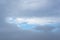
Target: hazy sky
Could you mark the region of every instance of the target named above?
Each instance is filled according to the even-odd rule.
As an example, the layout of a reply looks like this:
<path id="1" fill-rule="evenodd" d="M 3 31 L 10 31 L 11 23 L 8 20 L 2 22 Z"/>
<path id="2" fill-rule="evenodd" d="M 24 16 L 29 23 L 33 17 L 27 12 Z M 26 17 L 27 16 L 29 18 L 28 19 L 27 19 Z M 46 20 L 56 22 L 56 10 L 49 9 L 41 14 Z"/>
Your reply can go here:
<path id="1" fill-rule="evenodd" d="M 60 6 L 59 3 L 60 5 L 60 0 L 0 0 L 0 40 L 60 40 Z"/>

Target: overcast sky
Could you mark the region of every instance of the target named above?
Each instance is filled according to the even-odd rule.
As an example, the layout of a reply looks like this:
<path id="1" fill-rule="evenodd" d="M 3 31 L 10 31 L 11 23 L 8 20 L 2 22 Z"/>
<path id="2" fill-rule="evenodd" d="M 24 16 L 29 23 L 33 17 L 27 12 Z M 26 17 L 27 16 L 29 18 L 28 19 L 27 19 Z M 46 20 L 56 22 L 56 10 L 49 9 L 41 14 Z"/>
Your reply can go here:
<path id="1" fill-rule="evenodd" d="M 0 0 L 0 40 L 60 40 L 60 0 Z"/>

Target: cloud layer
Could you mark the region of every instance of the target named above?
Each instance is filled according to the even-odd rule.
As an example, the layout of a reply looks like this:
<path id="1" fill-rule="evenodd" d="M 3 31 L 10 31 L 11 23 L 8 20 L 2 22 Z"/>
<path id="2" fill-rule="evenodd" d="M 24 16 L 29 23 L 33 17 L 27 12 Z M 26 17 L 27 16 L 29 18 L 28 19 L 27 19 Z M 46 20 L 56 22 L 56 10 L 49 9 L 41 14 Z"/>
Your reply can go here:
<path id="1" fill-rule="evenodd" d="M 59 6 L 59 0 L 56 1 L 52 0 L 19 0 L 15 1 L 17 0 L 13 1 L 15 0 L 11 0 L 6 2 L 8 3 L 6 9 L 7 16 L 13 16 L 17 17 L 15 16 L 19 17 L 17 16 L 22 17 L 54 17 L 58 16 L 58 18 L 60 14 L 59 9 L 60 11 Z"/>
<path id="2" fill-rule="evenodd" d="M 57 31 L 56 28 L 60 29 L 59 25 L 60 27 L 59 23 L 60 25 L 60 20 L 59 22 L 60 19 L 58 17 L 57 19 L 53 18 L 47 18 L 49 17 L 45 18 L 35 18 L 37 17 L 33 18 L 17 18 L 19 17 L 15 18 L 9 17 L 7 18 L 6 19 L 6 23 L 12 24 L 16 24 L 18 28 L 19 27 L 21 29 L 26 30 L 30 30 L 34 31 L 32 30 L 39 31 L 44 31 L 45 33 L 45 31 L 49 32 L 49 31 L 53 32 L 54 30 Z"/>
<path id="3" fill-rule="evenodd" d="M 60 40 L 60 0 L 0 0 L 0 40 Z M 22 23 L 23 25 L 21 26 L 28 24 L 29 24 L 30 27 L 33 23 L 34 25 L 32 26 L 36 26 L 32 32 L 31 30 L 27 31 L 29 30 L 21 30 L 21 28 L 17 27 L 17 23 Z M 37 31 L 38 30 L 41 32 L 33 32 L 36 31 Z M 7 19 L 7 20 L 4 19 L 8 18 Z M 18 20 L 18 21 L 15 20 L 19 19 Z"/>

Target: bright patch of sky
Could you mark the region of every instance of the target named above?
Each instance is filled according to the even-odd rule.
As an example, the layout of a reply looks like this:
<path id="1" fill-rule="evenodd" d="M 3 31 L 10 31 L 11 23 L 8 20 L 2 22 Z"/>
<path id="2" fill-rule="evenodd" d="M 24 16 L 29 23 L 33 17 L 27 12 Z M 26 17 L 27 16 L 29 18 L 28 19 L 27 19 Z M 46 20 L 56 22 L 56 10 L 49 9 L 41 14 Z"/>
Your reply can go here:
<path id="1" fill-rule="evenodd" d="M 60 21 L 56 20 L 54 19 L 56 18 L 18 18 L 20 17 L 15 18 L 11 17 L 7 17 L 6 20 L 7 23 L 18 25 L 16 26 L 24 30 L 32 30 L 36 28 L 37 26 L 44 27 L 46 26 L 51 27 L 56 27 L 56 29 L 59 25 L 58 26 L 59 23 L 58 22 Z M 43 29 L 44 29 L 44 28 L 43 27 Z M 36 31 L 37 31 L 37 30 L 36 29 Z M 41 30 L 40 29 L 40 31 L 41 31 Z"/>

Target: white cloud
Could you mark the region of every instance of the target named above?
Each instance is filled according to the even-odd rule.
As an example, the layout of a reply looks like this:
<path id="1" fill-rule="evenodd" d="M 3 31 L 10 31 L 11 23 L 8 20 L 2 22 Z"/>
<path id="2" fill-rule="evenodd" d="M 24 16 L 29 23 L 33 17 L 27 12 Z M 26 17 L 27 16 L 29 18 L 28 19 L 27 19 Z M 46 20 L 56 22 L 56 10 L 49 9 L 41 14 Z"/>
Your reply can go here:
<path id="1" fill-rule="evenodd" d="M 60 19 L 56 18 L 58 19 L 52 18 L 47 18 L 49 17 L 45 18 L 36 18 L 38 17 L 32 18 L 18 18 L 18 17 L 14 19 L 14 18 L 9 17 L 9 18 L 6 19 L 8 23 L 12 23 L 16 24 L 17 22 L 17 24 L 26 22 L 28 24 L 35 24 L 40 25 L 44 25 L 52 23 L 56 22 L 54 23 L 59 22 Z"/>
<path id="2" fill-rule="evenodd" d="M 45 18 L 32 17 L 32 18 L 20 18 L 20 17 L 13 18 L 13 17 L 8 17 L 6 18 L 6 22 L 10 24 L 15 24 L 18 28 L 20 28 L 21 30 L 25 30 L 28 29 L 34 31 L 35 30 L 35 31 L 46 31 L 47 32 L 47 31 L 51 31 L 51 32 L 55 30 L 55 28 L 59 28 L 60 25 L 59 25 L 60 21 L 59 21 L 60 19 L 59 18 L 56 19 L 56 18 L 53 18 L 53 17 L 52 18 L 46 17 Z M 58 22 L 59 22 L 59 23 Z M 31 29 L 30 29 L 31 28 Z"/>

